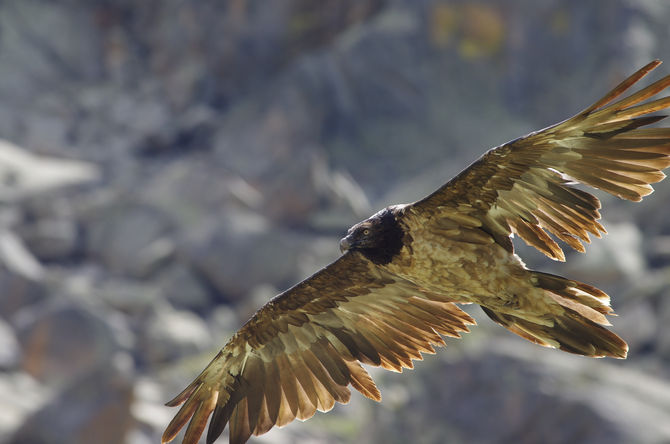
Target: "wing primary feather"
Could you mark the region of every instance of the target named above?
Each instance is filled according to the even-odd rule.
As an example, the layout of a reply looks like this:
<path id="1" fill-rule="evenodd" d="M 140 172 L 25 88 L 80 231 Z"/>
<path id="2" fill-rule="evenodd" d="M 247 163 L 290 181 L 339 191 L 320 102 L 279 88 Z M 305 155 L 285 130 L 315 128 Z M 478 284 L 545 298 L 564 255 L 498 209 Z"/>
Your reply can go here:
<path id="1" fill-rule="evenodd" d="M 376 386 L 376 385 L 365 369 L 357 362 L 353 361 L 346 362 L 349 367 L 351 378 L 351 384 L 355 389 L 368 398 L 378 402 L 381 402 L 381 394 Z"/>
<path id="2" fill-rule="evenodd" d="M 252 355 L 247 360 L 244 370 L 244 377 L 246 381 L 247 403 L 247 413 L 246 418 L 250 431 L 253 431 L 256 427 L 263 401 L 265 388 L 265 368 L 261 359 L 257 356 Z"/>
<path id="3" fill-rule="evenodd" d="M 344 403 L 349 401 L 346 398 L 346 401 L 340 401 L 342 392 L 337 389 L 336 384 L 329 375 L 323 365 L 315 355 L 312 350 L 305 350 L 303 357 L 304 361 L 314 377 L 315 377 L 314 381 L 320 383 L 323 387 L 330 395 L 329 397 L 325 397 L 319 396 L 319 398 L 322 402 L 322 406 L 327 406 L 326 409 L 329 410 L 333 407 L 330 401 L 331 396 L 333 400 Z"/>
<path id="4" fill-rule="evenodd" d="M 224 404 L 218 404 L 214 409 L 206 437 L 206 444 L 213 444 L 216 440 L 223 432 L 230 419 L 235 404 L 230 401 Z"/>
<path id="5" fill-rule="evenodd" d="M 299 355 L 292 356 L 291 363 L 297 384 L 296 387 L 296 394 L 298 405 L 298 412 L 297 417 L 300 419 L 306 419 L 312 416 L 315 412 L 319 404 L 319 400 L 312 376 L 309 370 L 306 366 L 302 357 L 302 350 Z"/>
<path id="6" fill-rule="evenodd" d="M 328 329 L 349 351 L 355 358 L 363 363 L 375 366 L 381 366 L 381 359 L 378 352 L 368 339 L 363 336 L 348 332 L 345 328 L 337 328 L 329 327 Z"/>
<path id="7" fill-rule="evenodd" d="M 181 392 L 171 400 L 164 405 L 171 407 L 175 407 L 180 405 L 186 401 L 199 387 L 201 384 L 200 377 L 198 377 L 188 386 Z"/>
<path id="8" fill-rule="evenodd" d="M 387 328 L 395 330 L 403 337 L 410 342 L 412 347 L 418 352 L 423 353 L 434 354 L 435 351 L 431 344 L 440 345 L 439 341 L 435 342 L 435 336 L 438 336 L 436 332 L 430 327 L 421 330 L 412 325 L 409 324 L 402 320 L 399 319 L 392 323 L 386 320 L 382 321 Z"/>
<path id="9" fill-rule="evenodd" d="M 314 354 L 328 372 L 332 380 L 337 384 L 341 386 L 346 386 L 349 382 L 350 377 L 349 370 L 345 363 L 328 341 L 323 340 L 311 348 Z"/>
<path id="10" fill-rule="evenodd" d="M 656 100 L 616 111 L 613 116 L 609 120 L 609 122 L 615 122 L 621 120 L 626 120 L 646 114 L 661 110 L 667 108 L 670 104 L 670 97 L 664 97 Z"/>
<path id="11" fill-rule="evenodd" d="M 299 409 L 298 398 L 298 391 L 296 377 L 295 373 L 287 355 L 280 354 L 276 358 L 283 394 L 287 402 L 287 405 L 294 418 L 295 418 Z"/>
<path id="12" fill-rule="evenodd" d="M 297 416 L 291 411 L 291 407 L 289 406 L 288 401 L 282 390 L 282 395 L 278 412 L 276 425 L 279 427 L 283 427 L 293 421 Z"/>
<path id="13" fill-rule="evenodd" d="M 182 427 L 190 420 L 194 413 L 200 405 L 201 402 L 195 396 L 186 401 L 172 420 L 168 425 L 162 436 L 162 442 L 165 443 L 170 442 L 177 434 Z"/>
<path id="14" fill-rule="evenodd" d="M 646 139 L 651 141 L 658 139 L 666 139 L 670 138 L 670 128 L 640 128 L 621 133 L 616 136 L 617 138 L 636 139 Z"/>
<path id="15" fill-rule="evenodd" d="M 602 140 L 611 138 L 623 133 L 629 133 L 633 130 L 642 126 L 648 125 L 659 122 L 667 117 L 666 115 L 654 115 L 635 118 L 625 122 L 618 121 L 614 122 L 604 123 L 590 129 L 583 134 L 586 136 Z"/>
<path id="16" fill-rule="evenodd" d="M 527 222 L 522 219 L 509 220 L 508 222 L 513 229 L 523 240 L 549 257 L 556 260 L 563 262 L 565 261 L 564 253 L 558 244 L 552 239 L 540 228 Z"/>
<path id="17" fill-rule="evenodd" d="M 263 434 L 267 432 L 275 425 L 276 421 L 271 421 L 268 409 L 267 402 L 267 398 L 263 397 L 256 426 L 252 432 L 253 435 L 258 436 Z"/>
<path id="18" fill-rule="evenodd" d="M 670 86 L 670 75 L 667 75 L 659 80 L 631 95 L 611 105 L 611 109 L 618 110 L 623 109 L 637 104 L 655 95 Z"/>
<path id="19" fill-rule="evenodd" d="M 265 363 L 266 369 L 265 375 L 266 379 L 265 387 L 266 387 L 265 397 L 269 420 L 274 425 L 277 421 L 282 396 L 281 389 L 281 380 L 279 376 L 279 371 L 275 360 L 270 361 Z"/>
<path id="20" fill-rule="evenodd" d="M 215 392 L 205 401 L 201 403 L 195 411 L 191 420 L 186 430 L 183 442 L 186 443 L 196 443 L 206 427 L 210 415 L 216 406 L 218 396 L 218 392 Z"/>
<path id="21" fill-rule="evenodd" d="M 252 433 L 252 429 L 249 422 L 247 403 L 247 398 L 245 397 L 235 407 L 230 418 L 229 427 L 229 444 L 244 444 L 248 440 Z"/>
<path id="22" fill-rule="evenodd" d="M 644 66 L 632 75 L 623 81 L 602 98 L 584 110 L 578 115 L 585 115 L 590 113 L 607 104 L 622 94 L 637 82 L 662 63 L 660 60 L 653 60 L 653 61 Z"/>

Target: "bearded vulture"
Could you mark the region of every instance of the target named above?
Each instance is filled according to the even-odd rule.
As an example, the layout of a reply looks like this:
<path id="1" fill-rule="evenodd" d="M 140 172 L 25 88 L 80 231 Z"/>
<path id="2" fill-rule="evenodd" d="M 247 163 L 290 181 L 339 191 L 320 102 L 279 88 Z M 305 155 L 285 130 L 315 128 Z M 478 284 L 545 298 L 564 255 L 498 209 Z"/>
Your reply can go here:
<path id="1" fill-rule="evenodd" d="M 581 253 L 591 234 L 597 237 L 606 232 L 600 222 L 600 200 L 573 185 L 582 183 L 634 202 L 654 191 L 650 185 L 664 179 L 663 169 L 670 165 L 670 127 L 645 127 L 666 117 L 651 113 L 670 107 L 670 97 L 648 100 L 670 85 L 670 75 L 628 96 L 614 101 L 662 62 L 655 60 L 640 69 L 588 108 L 562 122 L 491 149 L 461 173 L 433 193 L 415 203 L 389 206 L 350 228 L 340 243 L 342 257 L 269 301 L 242 326 L 198 377 L 167 406 L 183 405 L 164 432 L 162 442 L 167 444 L 190 421 L 182 443 L 196 444 L 211 416 L 206 442 L 212 444 L 229 424 L 230 444 L 242 444 L 255 435 L 332 408 L 335 402 L 346 403 L 350 400 L 350 385 L 368 398 L 380 401 L 380 392 L 361 363 L 400 372 L 444 344 L 443 336 L 458 337 L 475 323 L 457 304 L 478 303 L 492 320 L 533 343 L 585 356 L 626 358 L 628 344 L 604 326 L 610 325 L 606 316 L 613 314 L 607 294 L 588 284 L 526 268 L 514 251 L 511 236 L 516 235 L 555 261 L 566 259 L 555 237 Z"/>

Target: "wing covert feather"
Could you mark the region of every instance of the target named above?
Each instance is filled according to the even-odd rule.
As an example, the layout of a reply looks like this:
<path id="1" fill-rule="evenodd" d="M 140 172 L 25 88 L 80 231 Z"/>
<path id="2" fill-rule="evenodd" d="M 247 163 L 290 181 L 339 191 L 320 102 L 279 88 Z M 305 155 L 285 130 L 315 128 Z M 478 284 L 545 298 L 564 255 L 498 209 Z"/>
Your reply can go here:
<path id="1" fill-rule="evenodd" d="M 430 293 L 381 269 L 356 252 L 350 252 L 306 280 L 276 297 L 262 308 L 243 326 L 192 384 L 168 404 L 175 405 L 184 404 L 163 435 L 163 443 L 172 440 L 186 423 L 190 421 L 184 444 L 195 444 L 212 414 L 206 442 L 212 443 L 229 423 L 231 444 L 243 444 L 253 434 L 263 434 L 276 425 L 284 425 L 296 418 L 306 419 L 314 415 L 316 410 L 329 411 L 335 402 L 346 403 L 350 397 L 349 384 L 367 397 L 379 401 L 382 395 L 360 362 L 396 371 L 413 367 L 412 360 L 422 359 L 422 353 L 434 353 L 434 346 L 445 345 L 440 334 L 459 337 L 475 321 L 444 296 Z"/>
<path id="2" fill-rule="evenodd" d="M 527 243 L 553 259 L 564 260 L 563 250 L 549 234 L 553 235 L 578 251 L 585 251 L 582 242 L 590 243 L 589 233 L 598 237 L 607 232 L 598 221 L 600 205 L 598 198 L 573 187 L 575 181 L 597 188 L 624 199 L 638 201 L 653 191 L 651 185 L 666 177 L 661 170 L 670 166 L 670 128 L 642 128 L 666 117 L 648 114 L 670 107 L 670 97 L 645 101 L 670 86 L 670 75 L 616 102 L 610 103 L 662 62 L 655 60 L 643 67 L 591 106 L 568 120 L 505 144 L 489 151 L 465 170 L 432 194 L 412 205 L 412 210 L 424 216 L 457 220 L 453 213 L 461 213 L 481 221 L 481 230 L 511 251 L 512 245 L 507 238 L 514 232 Z M 461 230 L 455 229 L 452 238 L 470 242 L 464 234 L 473 224 L 465 224 Z"/>

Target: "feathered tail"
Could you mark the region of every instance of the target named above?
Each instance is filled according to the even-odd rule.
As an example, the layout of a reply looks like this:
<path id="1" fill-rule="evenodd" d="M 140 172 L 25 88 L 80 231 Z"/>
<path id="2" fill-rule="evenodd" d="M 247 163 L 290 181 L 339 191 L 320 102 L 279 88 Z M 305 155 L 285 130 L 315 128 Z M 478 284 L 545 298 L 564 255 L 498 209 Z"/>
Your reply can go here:
<path id="1" fill-rule="evenodd" d="M 484 311 L 492 320 L 527 340 L 543 346 L 557 348 L 567 352 L 592 357 L 603 357 L 626 358 L 628 345 L 618 336 L 601 325 L 610 325 L 605 316 L 614 314 L 609 304 L 609 296 L 593 286 L 546 273 L 531 271 L 533 284 L 537 287 L 543 289 L 545 294 L 559 304 L 563 312 L 554 316 L 547 325 L 539 324 L 513 315 L 497 312 L 482 306 Z"/>

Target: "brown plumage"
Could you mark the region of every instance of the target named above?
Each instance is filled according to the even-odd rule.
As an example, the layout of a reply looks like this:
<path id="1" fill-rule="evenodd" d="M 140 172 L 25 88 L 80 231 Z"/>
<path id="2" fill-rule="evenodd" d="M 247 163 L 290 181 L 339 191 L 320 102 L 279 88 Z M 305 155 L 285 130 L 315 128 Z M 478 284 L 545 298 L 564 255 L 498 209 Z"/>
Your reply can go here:
<path id="1" fill-rule="evenodd" d="M 566 121 L 495 148 L 431 195 L 413 204 L 390 206 L 351 228 L 340 244 L 345 253 L 335 262 L 268 302 L 238 331 L 199 376 L 168 405 L 183 405 L 163 434 L 163 442 L 171 441 L 189 420 L 183 443 L 196 444 L 212 415 L 206 442 L 213 443 L 229 423 L 231 444 L 239 444 L 295 419 L 309 419 L 317 410 L 329 411 L 336 402 L 347 403 L 350 397 L 349 384 L 368 398 L 380 401 L 381 395 L 361 363 L 400 372 L 444 344 L 443 336 L 459 337 L 475 321 L 455 304 L 477 302 L 492 320 L 533 343 L 587 356 L 625 358 L 628 345 L 604 326 L 611 311 L 607 294 L 587 284 L 527 269 L 514 253 L 510 237 L 513 233 L 551 258 L 564 261 L 564 253 L 552 235 L 580 252 L 591 234 L 599 238 L 605 231 L 599 221 L 599 199 L 572 186 L 575 180 L 635 202 L 653 191 L 650 185 L 665 178 L 661 170 L 670 165 L 670 128 L 642 128 L 663 118 L 650 113 L 670 107 L 670 97 L 646 101 L 670 85 L 670 75 L 617 102 L 611 103 L 661 62 L 653 60 L 594 104 Z"/>

